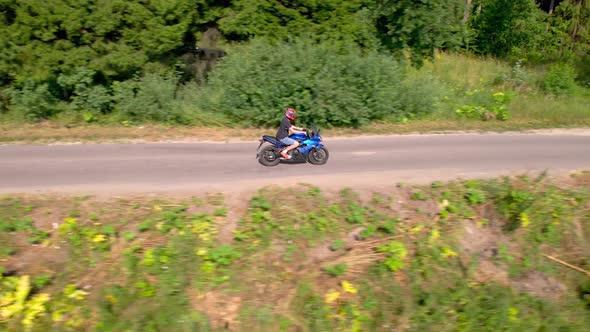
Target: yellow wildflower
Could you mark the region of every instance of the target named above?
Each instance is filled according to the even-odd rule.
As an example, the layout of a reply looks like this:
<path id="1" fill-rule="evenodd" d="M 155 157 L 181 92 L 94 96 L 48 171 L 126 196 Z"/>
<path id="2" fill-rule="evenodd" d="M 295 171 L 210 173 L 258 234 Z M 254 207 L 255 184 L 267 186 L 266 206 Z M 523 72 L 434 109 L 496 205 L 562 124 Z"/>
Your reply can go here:
<path id="1" fill-rule="evenodd" d="M 327 304 L 331 304 L 338 300 L 340 296 L 340 293 L 337 291 L 329 291 L 325 296 L 325 300 L 323 301 Z"/>
<path id="2" fill-rule="evenodd" d="M 118 299 L 114 296 L 109 294 L 109 295 L 106 296 L 106 299 L 113 305 L 117 303 L 118 303 Z"/>
<path id="3" fill-rule="evenodd" d="M 437 229 L 433 229 L 431 232 L 429 240 L 430 244 L 431 243 L 435 242 L 439 237 L 440 239 L 440 233 Z"/>
<path id="4" fill-rule="evenodd" d="M 530 223 L 530 221 L 529 217 L 527 213 L 524 212 L 520 214 L 519 218 L 521 222 L 521 226 L 524 227 L 528 227 Z"/>
<path id="5" fill-rule="evenodd" d="M 96 235 L 92 238 L 92 242 L 97 243 L 106 241 L 106 236 L 102 234 L 98 234 Z"/>
<path id="6" fill-rule="evenodd" d="M 459 255 L 448 247 L 443 247 L 443 250 L 442 255 L 445 257 L 453 257 Z"/>
<path id="7" fill-rule="evenodd" d="M 353 294 L 355 294 L 359 291 L 354 287 L 354 285 L 347 281 L 342 281 L 341 284 L 342 287 L 345 292 Z"/>

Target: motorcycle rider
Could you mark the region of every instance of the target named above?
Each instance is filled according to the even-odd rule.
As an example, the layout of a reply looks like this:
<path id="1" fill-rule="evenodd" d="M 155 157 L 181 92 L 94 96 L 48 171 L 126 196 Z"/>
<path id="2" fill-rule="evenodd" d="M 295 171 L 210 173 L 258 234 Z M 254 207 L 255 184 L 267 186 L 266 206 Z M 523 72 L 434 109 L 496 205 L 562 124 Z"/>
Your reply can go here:
<path id="1" fill-rule="evenodd" d="M 306 133 L 303 128 L 297 127 L 293 125 L 291 121 L 295 121 L 296 113 L 296 109 L 289 107 L 285 109 L 285 116 L 282 120 L 279 128 L 277 132 L 276 137 L 279 141 L 288 146 L 280 153 L 283 158 L 288 160 L 292 158 L 288 153 L 289 151 L 294 149 L 299 146 L 299 142 L 287 136 L 293 133 Z"/>

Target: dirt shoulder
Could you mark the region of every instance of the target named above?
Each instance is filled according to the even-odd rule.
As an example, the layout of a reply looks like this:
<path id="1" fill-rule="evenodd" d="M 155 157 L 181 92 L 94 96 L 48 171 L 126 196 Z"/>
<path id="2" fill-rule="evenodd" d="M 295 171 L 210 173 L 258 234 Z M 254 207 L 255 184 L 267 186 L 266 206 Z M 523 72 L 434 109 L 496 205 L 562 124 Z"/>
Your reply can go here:
<path id="1" fill-rule="evenodd" d="M 84 126 L 68 128 L 49 122 L 17 126 L 6 124 L 0 124 L 0 145 L 13 144 L 70 144 L 93 143 L 144 143 L 167 142 L 218 142 L 223 143 L 253 141 L 266 134 L 274 134 L 275 129 L 253 128 L 206 128 L 202 127 L 150 125 L 135 127 L 128 127 Z M 590 122 L 572 125 L 564 123 L 559 124 L 542 122 L 510 122 L 502 123 L 498 122 L 434 121 L 418 121 L 407 124 L 374 124 L 358 129 L 323 129 L 323 136 L 333 138 L 349 138 L 391 135 L 442 134 L 483 134 L 498 133 L 565 134 L 586 135 L 590 134 Z"/>

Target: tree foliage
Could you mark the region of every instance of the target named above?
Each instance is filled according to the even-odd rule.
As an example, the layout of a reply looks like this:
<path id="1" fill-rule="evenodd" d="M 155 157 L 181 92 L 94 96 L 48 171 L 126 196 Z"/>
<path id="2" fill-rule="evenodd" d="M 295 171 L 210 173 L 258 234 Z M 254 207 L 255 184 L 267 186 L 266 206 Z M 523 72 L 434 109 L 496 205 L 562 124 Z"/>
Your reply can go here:
<path id="1" fill-rule="evenodd" d="M 228 0 L 91 0 L 85 1 L 63 0 L 0 0 L 0 112 L 13 111 L 30 120 L 38 120 L 53 116 L 64 109 L 82 114 L 88 119 L 106 114 L 117 114 L 131 121 L 159 121 L 188 123 L 188 115 L 215 106 L 232 114 L 230 104 L 253 112 L 254 107 L 275 108 L 282 103 L 296 100 L 325 124 L 355 126 L 388 114 L 415 114 L 431 105 L 430 98 L 422 98 L 429 84 L 425 80 L 423 89 L 404 91 L 402 85 L 393 82 L 396 92 L 375 84 L 385 84 L 403 71 L 400 63 L 387 59 L 393 54 L 397 59 L 409 57 L 413 65 L 420 66 L 425 59 L 433 59 L 436 50 L 460 50 L 512 60 L 519 64 L 564 62 L 568 65 L 554 67 L 543 85 L 548 92 L 565 77 L 568 85 L 574 76 L 583 84 L 590 84 L 590 0 Z M 215 54 L 230 55 L 208 84 L 206 77 L 216 62 L 194 52 L 187 56 L 186 48 L 213 47 L 217 44 L 208 41 L 210 31 L 219 34 L 216 38 L 225 50 Z M 223 86 L 227 86 L 224 103 L 202 96 L 203 88 L 221 94 Z M 271 118 L 253 115 L 239 121 L 258 125 L 272 123 Z M 245 88 L 245 81 L 270 96 L 263 97 Z M 248 97 L 245 103 L 229 92 L 243 92 Z M 251 47 L 246 45 L 256 38 L 264 38 L 265 47 L 255 41 Z M 176 72 L 183 67 L 191 75 L 178 76 Z M 300 47 L 302 37 L 308 39 L 307 49 Z M 377 90 L 396 98 L 372 95 Z M 384 112 L 378 99 L 392 107 Z M 270 86 L 271 82 L 292 90 L 282 90 Z M 560 70 L 554 68 L 576 68 L 576 73 Z M 180 111 L 175 103 L 186 96 Z M 295 84 L 282 78 L 287 71 Z M 287 50 L 295 52 L 299 58 L 286 55 Z M 337 89 L 344 91 L 340 96 L 329 89 Z M 196 106 L 190 106 L 187 100 L 195 100 Z"/>
<path id="2" fill-rule="evenodd" d="M 245 40 L 251 37 L 265 37 L 276 40 L 284 40 L 304 34 L 308 37 L 313 36 L 320 39 L 340 40 L 354 46 L 355 42 L 363 46 L 375 46 L 375 37 L 369 15 L 369 5 L 373 2 L 369 0 L 293 0 L 289 1 L 269 0 L 236 0 L 225 12 L 224 16 L 219 21 L 220 29 L 232 39 Z"/>
<path id="3" fill-rule="evenodd" d="M 198 25 L 215 19 L 215 15 L 211 12 L 209 0 L 181 0 L 177 1 L 155 0 L 98 0 L 82 1 L 60 0 L 47 1 L 35 0 L 26 1 L 2 0 L 0 6 L 3 10 L 0 44 L 3 48 L 0 70 L 4 80 L 22 82 L 27 79 L 38 81 L 47 81 L 62 73 L 77 67 L 86 67 L 95 71 L 106 79 L 119 78 L 128 78 L 142 69 L 147 62 L 166 62 L 172 51 L 183 45 L 186 40 L 194 39 Z"/>
<path id="4" fill-rule="evenodd" d="M 379 0 L 376 1 L 375 16 L 376 27 L 379 38 L 385 47 L 398 52 L 409 51 L 413 62 L 420 65 L 424 58 L 432 58 L 436 49 L 457 49 L 462 45 L 464 31 L 462 22 L 463 12 L 465 4 L 465 0 Z"/>
<path id="5" fill-rule="evenodd" d="M 474 32 L 473 49 L 479 54 L 489 54 L 501 57 L 512 55 L 521 56 L 539 49 L 539 45 L 543 42 L 546 27 L 543 23 L 544 14 L 538 7 L 534 0 L 476 0 L 473 5 L 474 15 L 472 15 L 471 26 Z"/>

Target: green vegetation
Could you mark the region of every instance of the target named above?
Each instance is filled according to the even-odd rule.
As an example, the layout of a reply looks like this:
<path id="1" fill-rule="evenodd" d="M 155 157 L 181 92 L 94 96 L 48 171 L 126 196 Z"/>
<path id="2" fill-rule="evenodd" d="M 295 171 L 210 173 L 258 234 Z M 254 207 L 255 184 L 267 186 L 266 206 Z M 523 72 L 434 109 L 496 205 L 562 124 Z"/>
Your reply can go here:
<path id="1" fill-rule="evenodd" d="M 416 187 L 407 185 L 369 194 L 365 197 L 348 188 L 333 196 L 308 185 L 288 189 L 294 200 L 285 203 L 283 189 L 265 188 L 252 197 L 245 212 L 223 207 L 223 195 L 208 195 L 202 199 L 114 199 L 109 201 L 51 196 L 7 196 L 0 200 L 1 229 L 0 330 L 136 331 L 189 330 L 210 331 L 231 330 L 286 331 L 290 330 L 377 331 L 384 329 L 457 331 L 588 330 L 590 284 L 586 273 L 589 269 L 588 242 L 589 227 L 590 173 L 584 172 L 555 182 L 542 176 L 463 181 Z M 26 241 L 36 229 L 49 235 L 33 246 Z M 239 218 L 228 238 L 226 208 Z M 405 204 L 394 209 L 391 201 L 370 198 L 394 196 Z M 410 199 L 420 192 L 420 199 Z"/>
<path id="2" fill-rule="evenodd" d="M 510 128 L 588 125 L 588 85 L 590 81 L 590 4 L 583 0 L 546 1 L 536 0 L 465 0 L 383 1 L 379 0 L 223 1 L 146 1 L 96 0 L 77 3 L 61 0 L 47 2 L 3 0 L 0 4 L 0 123 L 10 126 L 49 120 L 58 127 L 88 126 L 135 127 L 151 123 L 211 127 L 274 127 L 286 105 L 298 108 L 302 125 L 316 124 L 325 127 L 360 127 L 380 122 L 409 125 L 413 122 L 435 123 L 447 129 L 467 127 Z M 479 124 L 480 120 L 510 124 Z M 436 124 L 425 129 L 437 130 Z"/>
<path id="3" fill-rule="evenodd" d="M 314 43 L 299 39 L 293 42 L 275 45 L 262 41 L 254 41 L 246 46 L 234 49 L 234 53 L 211 74 L 207 94 L 215 97 L 207 106 L 211 112 L 222 111 L 234 121 L 249 126 L 275 126 L 283 115 L 277 111 L 281 104 L 293 105 L 299 112 L 302 123 L 310 124 L 314 123 L 323 127 L 330 126 L 340 126 L 357 127 L 385 117 L 398 118 L 417 115 L 428 112 L 428 108 L 420 108 L 401 97 L 410 90 L 414 90 L 432 102 L 432 97 L 416 82 L 411 86 L 405 86 L 403 68 L 392 58 L 386 55 L 368 51 L 364 53 L 359 49 L 342 48 L 330 43 Z"/>

